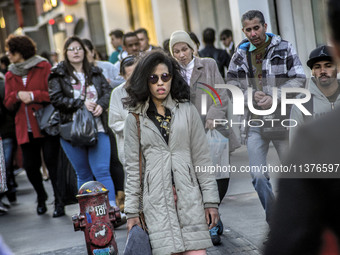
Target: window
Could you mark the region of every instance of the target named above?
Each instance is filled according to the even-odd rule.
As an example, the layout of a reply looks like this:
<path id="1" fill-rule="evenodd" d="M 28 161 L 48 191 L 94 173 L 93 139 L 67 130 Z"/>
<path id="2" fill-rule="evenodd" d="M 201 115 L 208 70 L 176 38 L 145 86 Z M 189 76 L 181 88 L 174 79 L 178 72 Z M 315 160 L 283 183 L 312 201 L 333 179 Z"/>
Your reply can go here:
<path id="1" fill-rule="evenodd" d="M 328 42 L 329 35 L 329 31 L 327 23 L 327 7 L 326 9 L 327 4 L 327 0 L 311 0 L 312 5 L 312 9 L 314 25 L 316 43 L 317 47 L 323 44 L 327 44 Z"/>

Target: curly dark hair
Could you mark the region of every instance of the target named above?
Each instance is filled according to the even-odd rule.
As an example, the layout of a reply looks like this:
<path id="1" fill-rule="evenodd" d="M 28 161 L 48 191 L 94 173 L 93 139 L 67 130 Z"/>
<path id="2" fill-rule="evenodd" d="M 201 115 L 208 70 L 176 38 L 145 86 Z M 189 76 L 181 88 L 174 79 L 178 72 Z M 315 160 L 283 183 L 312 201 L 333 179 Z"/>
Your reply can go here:
<path id="1" fill-rule="evenodd" d="M 170 93 L 173 99 L 181 102 L 189 100 L 190 94 L 190 89 L 187 83 L 182 76 L 180 67 L 177 61 L 173 58 L 169 56 L 161 50 L 154 50 L 149 52 L 148 52 L 138 61 L 133 73 L 127 81 L 127 86 L 126 90 L 129 95 L 130 96 L 123 99 L 123 103 L 125 107 L 136 107 L 138 103 L 144 104 L 151 95 L 149 88 L 149 83 L 148 79 L 152 74 L 157 66 L 160 64 L 165 64 L 168 68 L 169 72 L 172 77 Z"/>
<path id="2" fill-rule="evenodd" d="M 22 55 L 22 57 L 26 60 L 32 57 L 36 54 L 36 44 L 30 37 L 23 35 L 16 35 L 10 34 L 12 35 L 9 35 L 5 42 L 5 48 L 12 54 L 18 53 Z"/>
<path id="3" fill-rule="evenodd" d="M 91 81 L 92 76 L 91 73 L 91 65 L 88 60 L 86 56 L 86 48 L 83 42 L 79 37 L 75 36 L 72 36 L 67 38 L 64 44 L 63 54 L 64 58 L 64 63 L 66 67 L 67 73 L 77 82 L 79 82 L 78 78 L 74 75 L 74 72 L 75 70 L 71 63 L 69 61 L 67 55 L 67 50 L 69 46 L 72 42 L 77 41 L 81 46 L 84 52 L 83 66 L 83 70 L 85 74 L 86 79 L 86 83 L 87 81 Z"/>

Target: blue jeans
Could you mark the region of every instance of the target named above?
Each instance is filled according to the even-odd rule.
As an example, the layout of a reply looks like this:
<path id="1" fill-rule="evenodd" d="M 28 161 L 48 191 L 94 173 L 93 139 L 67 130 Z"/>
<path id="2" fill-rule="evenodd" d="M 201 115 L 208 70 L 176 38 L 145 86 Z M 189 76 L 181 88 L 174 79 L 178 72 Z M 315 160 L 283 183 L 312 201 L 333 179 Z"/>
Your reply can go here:
<path id="1" fill-rule="evenodd" d="M 270 181 L 269 173 L 265 172 L 262 172 L 262 166 L 266 166 L 267 162 L 266 158 L 269 150 L 269 145 L 271 140 L 263 138 L 261 134 L 260 127 L 250 127 L 248 133 L 247 147 L 248 149 L 249 165 L 252 170 L 251 175 L 253 180 L 252 182 L 255 189 L 258 194 L 260 200 L 262 205 L 265 210 L 266 216 L 266 220 L 269 224 L 273 210 L 273 206 L 275 198 Z M 288 150 L 288 140 L 272 140 L 274 146 L 278 154 L 281 161 L 284 155 Z M 251 168 L 255 166 L 258 168 Z"/>
<path id="2" fill-rule="evenodd" d="M 14 143 L 14 139 L 12 138 L 5 138 L 1 141 L 3 142 L 4 155 L 5 161 L 5 165 L 6 169 L 10 169 L 12 167 L 13 163 L 13 155 Z"/>
<path id="3" fill-rule="evenodd" d="M 95 176 L 96 180 L 104 185 L 109 191 L 108 195 L 109 199 L 111 205 L 116 205 L 115 198 L 115 190 L 113 182 L 110 173 L 110 140 L 108 135 L 102 132 L 98 132 L 98 140 L 96 145 L 89 147 L 81 146 L 73 146 L 68 142 L 61 138 L 61 145 L 65 153 L 76 172 L 77 176 L 78 185 L 78 189 L 85 183 L 89 181 L 93 181 L 93 176 Z"/>

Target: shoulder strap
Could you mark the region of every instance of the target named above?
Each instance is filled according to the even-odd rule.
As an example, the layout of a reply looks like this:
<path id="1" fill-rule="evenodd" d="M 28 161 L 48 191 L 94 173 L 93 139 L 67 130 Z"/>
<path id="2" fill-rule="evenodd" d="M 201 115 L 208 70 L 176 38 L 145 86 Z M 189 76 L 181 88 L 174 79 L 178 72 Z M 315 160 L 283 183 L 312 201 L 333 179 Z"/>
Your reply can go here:
<path id="1" fill-rule="evenodd" d="M 142 228 L 144 231 L 148 232 L 148 230 L 147 226 L 145 222 L 145 219 L 143 211 L 143 193 L 142 174 L 142 158 L 141 141 L 141 137 L 140 122 L 139 115 L 135 113 L 132 113 L 133 115 L 136 119 L 138 135 L 139 143 L 139 166 L 140 184 L 141 194 L 139 198 L 139 203 L 140 207 L 139 218 Z"/>
<path id="2" fill-rule="evenodd" d="M 132 113 L 133 115 L 136 119 L 137 124 L 137 128 L 139 144 L 139 168 L 140 182 L 140 186 L 142 186 L 142 158 L 141 141 L 141 137 L 140 122 L 139 115 L 135 113 Z"/>

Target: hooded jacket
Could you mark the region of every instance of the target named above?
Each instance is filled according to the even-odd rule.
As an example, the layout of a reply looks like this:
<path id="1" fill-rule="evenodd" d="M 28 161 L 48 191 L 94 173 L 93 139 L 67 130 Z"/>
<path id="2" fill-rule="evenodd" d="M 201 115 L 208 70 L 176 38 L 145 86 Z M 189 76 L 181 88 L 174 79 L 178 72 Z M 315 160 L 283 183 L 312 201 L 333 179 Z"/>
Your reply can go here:
<path id="1" fill-rule="evenodd" d="M 273 89 L 274 87 L 278 88 L 278 105 L 281 100 L 281 88 L 301 88 L 305 87 L 306 76 L 305 76 L 302 64 L 296 52 L 291 43 L 281 39 L 281 37 L 270 33 L 266 33 L 271 38 L 271 42 L 266 51 L 262 64 L 262 78 L 263 92 L 268 95 L 273 96 Z M 250 77 L 251 77 L 247 60 L 247 53 L 251 44 L 248 39 L 244 39 L 239 45 L 236 52 L 234 54 L 230 63 L 227 75 L 227 84 L 238 86 L 244 93 L 245 106 L 246 110 L 244 116 L 240 116 L 246 119 L 251 116 L 248 113 L 248 89 L 251 89 Z M 253 96 L 255 92 L 253 89 Z"/>
<path id="2" fill-rule="evenodd" d="M 73 113 L 77 111 L 84 103 L 84 101 L 80 99 L 75 99 L 73 95 L 74 91 L 71 82 L 71 78 L 66 71 L 66 68 L 64 62 L 60 62 L 56 67 L 52 68 L 51 73 L 48 79 L 49 95 L 50 93 L 51 102 L 55 108 L 59 110 L 60 114 L 60 120 L 62 124 L 72 121 Z M 111 91 L 112 90 L 104 76 L 102 74 L 102 69 L 93 65 L 91 68 L 92 76 L 92 83 L 96 89 L 98 94 L 98 100 L 99 101 L 95 102 L 103 108 L 103 112 L 100 117 L 106 133 L 108 130 L 108 115 L 106 110 L 108 109 Z"/>
<path id="3" fill-rule="evenodd" d="M 290 119 L 295 120 L 297 124 L 296 127 L 291 127 L 289 131 L 289 135 L 290 145 L 294 141 L 297 131 L 304 123 L 310 121 L 308 120 L 316 119 L 320 117 L 333 110 L 340 105 L 340 94 L 337 98 L 335 102 L 330 102 L 324 94 L 320 90 L 317 86 L 315 82 L 315 78 L 311 78 L 309 86 L 309 89 L 312 95 L 313 105 L 312 109 L 313 111 L 311 117 L 305 116 L 294 104 L 291 110 Z M 339 80 L 338 82 L 339 86 L 340 86 Z"/>
<path id="4" fill-rule="evenodd" d="M 206 221 L 204 208 L 213 207 L 218 208 L 219 198 L 214 174 L 206 171 L 194 171 L 201 167 L 212 165 L 207 141 L 200 117 L 194 105 L 188 102 L 180 103 L 172 99 L 170 94 L 162 104 L 171 111 L 170 137 L 167 144 L 152 120 L 147 116 L 148 102 L 131 110 L 140 115 L 141 144 L 143 159 L 143 210 L 148 228 L 153 255 L 168 254 L 208 248 L 212 245 Z M 127 176 L 125 194 L 126 194 L 125 209 L 128 218 L 138 217 L 140 196 L 139 157 L 139 142 L 135 116 L 130 113 L 126 120 L 124 133 Z M 175 208 L 172 179 L 175 185 L 177 196 L 177 208 Z"/>

